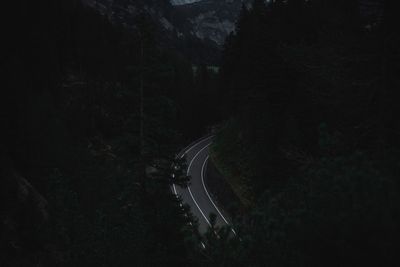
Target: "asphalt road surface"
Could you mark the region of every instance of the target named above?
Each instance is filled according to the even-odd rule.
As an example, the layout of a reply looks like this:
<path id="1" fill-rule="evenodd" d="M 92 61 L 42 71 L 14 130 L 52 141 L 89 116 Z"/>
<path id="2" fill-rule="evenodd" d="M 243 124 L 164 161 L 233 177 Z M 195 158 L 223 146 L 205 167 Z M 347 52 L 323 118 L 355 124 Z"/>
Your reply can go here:
<path id="1" fill-rule="evenodd" d="M 183 202 L 187 204 L 191 207 L 191 212 L 199 219 L 199 230 L 202 234 L 206 232 L 210 224 L 210 213 L 216 214 L 216 226 L 224 226 L 229 225 L 227 217 L 223 212 L 216 204 L 212 198 L 209 191 L 206 186 L 205 181 L 207 163 L 209 159 L 209 147 L 212 141 L 212 136 L 210 136 L 199 140 L 186 148 L 178 156 L 182 158 L 185 157 L 187 162 L 187 174 L 192 177 L 189 186 L 184 188 L 174 185 L 172 189 L 174 193 L 182 198 Z M 235 234 L 234 230 L 231 231 Z"/>

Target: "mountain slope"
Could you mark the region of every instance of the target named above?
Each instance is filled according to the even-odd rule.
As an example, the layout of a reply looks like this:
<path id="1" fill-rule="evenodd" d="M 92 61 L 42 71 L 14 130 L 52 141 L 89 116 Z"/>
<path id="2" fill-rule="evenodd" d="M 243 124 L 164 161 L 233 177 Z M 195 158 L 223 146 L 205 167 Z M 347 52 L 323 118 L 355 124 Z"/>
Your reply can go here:
<path id="1" fill-rule="evenodd" d="M 223 44 L 227 35 L 234 30 L 236 21 L 241 8 L 242 2 L 249 3 L 249 0 L 241 1 L 243 0 L 204 0 L 184 5 L 177 5 L 176 9 L 180 11 L 184 17 L 190 21 L 193 35 L 194 34 L 201 39 L 207 39 L 211 40 L 219 45 Z M 180 1 L 171 1 L 174 2 L 182 2 Z M 193 1 L 185 1 L 189 3 Z"/>
<path id="2" fill-rule="evenodd" d="M 170 0 L 171 4 L 174 5 L 182 5 L 189 4 L 202 1 L 203 0 Z"/>
<path id="3" fill-rule="evenodd" d="M 145 11 L 150 14 L 157 21 L 162 25 L 162 28 L 176 39 L 187 37 L 191 38 L 195 37 L 201 40 L 210 41 L 220 46 L 223 44 L 227 35 L 234 30 L 235 23 L 243 1 L 248 4 L 251 0 L 157 0 L 145 1 L 141 0 L 137 1 L 129 0 L 83 0 L 85 3 L 94 8 L 114 22 L 118 22 L 130 26 L 132 23 L 132 18 L 139 13 Z"/>
<path id="4" fill-rule="evenodd" d="M 198 38 L 196 34 L 193 30 L 190 22 L 185 14 L 171 4 L 169 0 L 81 0 L 88 6 L 96 10 L 101 14 L 109 19 L 113 23 L 123 25 L 127 28 L 137 32 L 136 23 L 137 16 L 144 13 L 151 18 L 155 25 L 157 34 L 158 43 L 166 49 L 182 54 L 194 64 L 205 64 L 210 65 L 217 64 L 219 56 L 220 48 L 214 43 L 205 38 L 204 39 Z"/>

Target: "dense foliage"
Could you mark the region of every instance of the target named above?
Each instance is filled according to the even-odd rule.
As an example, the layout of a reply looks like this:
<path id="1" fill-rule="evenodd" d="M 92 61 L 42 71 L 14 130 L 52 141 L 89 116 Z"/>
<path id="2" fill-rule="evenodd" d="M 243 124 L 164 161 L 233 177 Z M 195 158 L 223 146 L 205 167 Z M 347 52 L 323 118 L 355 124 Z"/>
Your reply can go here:
<path id="1" fill-rule="evenodd" d="M 181 132 L 192 132 L 179 123 L 179 119 L 184 120 L 182 106 L 193 87 L 192 66 L 178 52 L 164 49 L 160 44 L 157 26 L 145 12 L 135 17 L 135 30 L 112 24 L 93 10 L 82 5 L 80 1 L 8 1 L 3 10 L 13 15 L 4 17 L 2 36 L 3 50 L 1 56 L 2 87 L 1 96 L 1 124 L 0 153 L 1 157 L 0 214 L 0 266 L 133 266 L 187 265 L 198 256 L 199 237 L 188 223 L 194 222 L 180 206 L 180 202 L 170 193 L 171 169 L 174 155 L 183 143 Z M 184 184 L 188 179 L 182 174 L 180 183 Z"/>
<path id="2" fill-rule="evenodd" d="M 231 118 L 222 126 L 213 149 L 213 158 L 249 211 L 242 225 L 247 244 L 247 257 L 241 259 L 245 266 L 363 266 L 389 265 L 399 261 L 394 248 L 399 235 L 400 218 L 398 165 L 399 153 L 399 124 L 396 118 L 399 82 L 398 71 L 399 61 L 398 34 L 395 30 L 396 15 L 394 1 L 376 2 L 378 10 L 363 10 L 363 1 L 304 1 L 300 0 L 272 1 L 266 5 L 262 0 L 256 0 L 250 9 L 243 7 L 236 32 L 227 39 L 221 73 L 221 93 L 224 104 L 222 112 Z"/>

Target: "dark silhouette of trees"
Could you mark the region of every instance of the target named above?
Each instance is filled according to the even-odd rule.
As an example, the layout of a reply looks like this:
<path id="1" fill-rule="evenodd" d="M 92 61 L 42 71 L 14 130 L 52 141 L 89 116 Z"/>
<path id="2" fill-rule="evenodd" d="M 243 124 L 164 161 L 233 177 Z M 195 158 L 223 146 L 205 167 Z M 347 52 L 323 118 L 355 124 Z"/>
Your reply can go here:
<path id="1" fill-rule="evenodd" d="M 399 238 L 399 130 L 399 62 L 398 3 L 394 0 L 376 1 L 373 12 L 361 11 L 362 1 L 352 0 L 255 0 L 251 6 L 243 5 L 235 30 L 226 40 L 220 66 L 194 65 L 178 50 L 163 47 L 158 26 L 145 11 L 135 17 L 135 27 L 128 29 L 111 22 L 77 0 L 41 1 L 6 1 L 2 7 L 2 31 L 0 113 L 0 266 L 7 266 L 205 266 L 355 266 L 360 265 L 387 266 L 398 263 L 395 244 Z M 185 163 L 175 158 L 175 153 L 185 140 L 204 132 L 205 126 L 223 120 L 213 147 L 219 166 L 230 172 L 229 183 L 247 210 L 234 227 L 239 235 L 233 237 L 230 228 L 211 227 L 204 237 L 196 231 L 196 222 L 185 205 L 170 192 L 171 183 L 185 185 L 189 180 L 185 173 Z M 213 56 L 193 40 L 185 40 L 194 45 L 181 50 L 200 50 L 196 63 Z M 169 6 L 167 0 L 151 2 Z"/>
<path id="2" fill-rule="evenodd" d="M 367 18 L 360 8 L 360 1 L 310 1 L 292 0 L 288 1 L 271 1 L 266 5 L 261 1 L 255 1 L 250 9 L 243 8 L 235 32 L 229 36 L 225 44 L 220 83 L 225 114 L 231 120 L 222 126 L 213 152 L 219 160 L 220 167 L 229 170 L 233 177 L 227 177 L 240 198 L 248 201 L 249 214 L 244 221 L 244 232 L 249 233 L 248 246 L 249 260 L 244 264 L 258 266 L 318 266 L 389 265 L 398 262 L 393 248 L 399 233 L 398 223 L 399 205 L 389 205 L 397 201 L 400 192 L 392 187 L 400 181 L 396 177 L 397 167 L 393 160 L 398 157 L 398 123 L 396 119 L 398 96 L 398 34 L 395 30 L 397 9 L 392 1 L 386 1 L 384 12 L 376 11 L 376 16 Z M 381 8 L 377 0 L 375 8 Z M 390 201 L 385 196 L 394 197 Z"/>
<path id="3" fill-rule="evenodd" d="M 182 88 L 191 85 L 192 68 L 178 52 L 166 51 L 160 48 L 157 30 L 144 14 L 137 26 L 141 31 L 132 31 L 111 23 L 106 19 L 77 1 L 9 1 L 3 7 L 11 16 L 5 16 L 2 42 L 7 48 L 1 52 L 2 88 L 0 97 L 1 117 L 1 166 L 0 257 L 1 266 L 128 266 L 188 265 L 191 261 L 189 254 L 198 255 L 198 237 L 188 223 L 195 219 L 183 216 L 189 212 L 180 208 L 180 201 L 171 194 L 169 187 L 173 181 L 184 185 L 189 179 L 181 172 L 176 172 L 176 180 L 171 179 L 172 166 L 180 138 L 177 120 Z M 145 117 L 141 135 L 140 120 Z M 141 185 L 144 180 L 146 184 L 146 192 Z M 140 103 L 145 109 L 140 115 Z"/>

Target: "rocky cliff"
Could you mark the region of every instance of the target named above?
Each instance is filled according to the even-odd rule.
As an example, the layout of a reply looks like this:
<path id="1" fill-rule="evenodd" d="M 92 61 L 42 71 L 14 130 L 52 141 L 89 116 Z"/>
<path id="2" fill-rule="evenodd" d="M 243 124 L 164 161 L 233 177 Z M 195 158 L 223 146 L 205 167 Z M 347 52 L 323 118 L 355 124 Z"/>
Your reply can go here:
<path id="1" fill-rule="evenodd" d="M 194 37 L 207 42 L 211 41 L 219 46 L 222 45 L 227 35 L 234 30 L 236 20 L 241 8 L 242 2 L 250 2 L 250 0 L 153 0 L 89 0 L 82 0 L 88 5 L 96 9 L 111 20 L 128 26 L 132 25 L 132 18 L 139 13 L 144 11 L 151 15 L 155 20 L 159 22 L 163 29 L 175 38 Z"/>
<path id="2" fill-rule="evenodd" d="M 185 16 L 189 21 L 194 35 L 201 39 L 208 39 L 214 42 L 220 46 L 223 44 L 227 35 L 234 30 L 236 21 L 243 2 L 247 3 L 251 0 L 218 0 L 184 1 L 172 0 L 171 3 L 176 4 L 175 8 Z M 186 2 L 186 5 L 181 3 Z"/>

